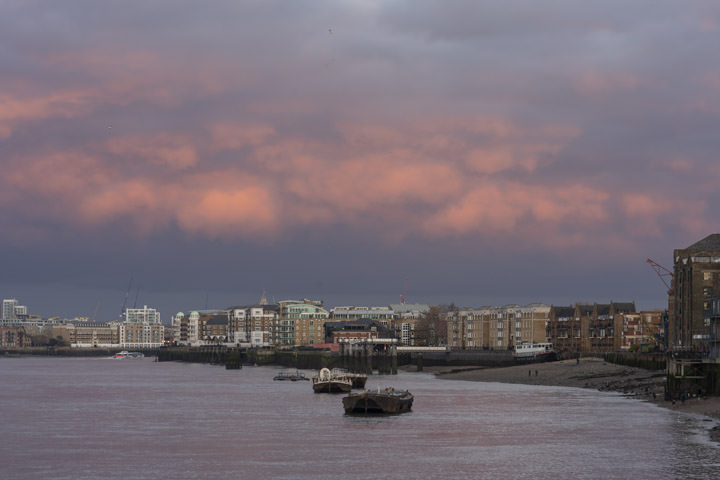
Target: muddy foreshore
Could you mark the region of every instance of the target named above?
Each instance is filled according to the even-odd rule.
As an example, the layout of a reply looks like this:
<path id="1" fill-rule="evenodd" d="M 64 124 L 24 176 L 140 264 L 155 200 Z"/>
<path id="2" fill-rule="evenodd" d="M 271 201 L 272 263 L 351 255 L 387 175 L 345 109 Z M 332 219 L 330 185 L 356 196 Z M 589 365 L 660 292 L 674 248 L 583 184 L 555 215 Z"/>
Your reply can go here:
<path id="1" fill-rule="evenodd" d="M 654 371 L 608 363 L 598 358 L 584 358 L 579 361 L 571 360 L 496 368 L 472 367 L 424 367 L 425 373 L 434 373 L 437 378 L 458 380 L 572 387 L 618 392 L 645 401 L 654 403 L 662 407 L 705 416 L 720 420 L 720 397 L 690 398 L 683 402 L 665 401 L 664 396 L 666 378 L 664 371 Z M 715 426 L 709 434 L 714 441 L 720 442 L 720 427 Z M 411 370 L 413 366 L 402 367 Z"/>

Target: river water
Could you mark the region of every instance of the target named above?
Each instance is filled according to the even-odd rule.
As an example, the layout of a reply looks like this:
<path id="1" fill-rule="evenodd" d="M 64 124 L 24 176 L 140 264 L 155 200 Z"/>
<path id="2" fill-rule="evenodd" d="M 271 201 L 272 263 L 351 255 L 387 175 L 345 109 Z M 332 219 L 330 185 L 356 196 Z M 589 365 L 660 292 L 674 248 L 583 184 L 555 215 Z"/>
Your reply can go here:
<path id="1" fill-rule="evenodd" d="M 277 367 L 245 367 L 241 370 L 226 370 L 218 366 L 154 362 L 152 358 L 117 360 L 100 358 L 0 357 L 0 478 L 5 479 L 306 479 L 368 478 L 521 479 L 720 479 L 720 446 L 710 441 L 706 430 L 715 424 L 704 419 L 617 395 L 580 389 L 439 380 L 428 374 L 403 372 L 394 376 L 371 376 L 367 388 L 390 387 L 408 389 L 416 396 L 412 412 L 396 416 L 378 417 L 345 416 L 340 395 L 313 394 L 310 382 L 273 382 Z"/>

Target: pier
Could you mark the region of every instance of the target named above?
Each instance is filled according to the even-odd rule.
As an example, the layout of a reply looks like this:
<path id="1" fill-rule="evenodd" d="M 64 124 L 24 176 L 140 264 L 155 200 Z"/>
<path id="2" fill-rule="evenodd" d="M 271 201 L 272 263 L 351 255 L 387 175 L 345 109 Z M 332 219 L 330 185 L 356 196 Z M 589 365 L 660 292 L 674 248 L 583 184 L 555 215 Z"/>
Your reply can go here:
<path id="1" fill-rule="evenodd" d="M 376 369 L 379 374 L 397 374 L 398 366 L 397 338 L 375 338 L 373 339 L 365 339 L 354 342 L 346 341 L 340 343 L 340 348 L 339 352 L 343 368 L 355 373 L 363 373 L 369 375 Z"/>

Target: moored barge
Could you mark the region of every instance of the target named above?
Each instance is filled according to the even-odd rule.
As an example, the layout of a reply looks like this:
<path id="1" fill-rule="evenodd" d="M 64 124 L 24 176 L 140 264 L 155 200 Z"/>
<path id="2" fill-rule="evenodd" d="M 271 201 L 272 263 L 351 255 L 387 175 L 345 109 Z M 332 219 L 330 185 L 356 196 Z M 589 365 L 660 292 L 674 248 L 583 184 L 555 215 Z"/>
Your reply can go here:
<path id="1" fill-rule="evenodd" d="M 361 393 L 357 393 L 351 394 L 343 398 L 343 406 L 347 414 L 397 414 L 411 411 L 414 396 L 408 390 L 396 390 L 391 387 L 381 390 L 367 390 Z"/>
<path id="2" fill-rule="evenodd" d="M 327 367 L 320 370 L 319 374 L 312 377 L 312 385 L 315 393 L 347 393 L 351 391 L 352 387 L 352 380 L 343 374 L 333 374 Z"/>

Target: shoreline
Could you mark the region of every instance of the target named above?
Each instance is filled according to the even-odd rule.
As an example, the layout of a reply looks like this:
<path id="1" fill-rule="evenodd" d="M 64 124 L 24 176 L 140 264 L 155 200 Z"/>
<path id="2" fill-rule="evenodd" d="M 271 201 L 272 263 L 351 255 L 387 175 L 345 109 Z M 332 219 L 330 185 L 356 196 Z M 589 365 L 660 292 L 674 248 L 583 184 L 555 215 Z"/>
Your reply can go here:
<path id="1" fill-rule="evenodd" d="M 720 422 L 720 397 L 691 398 L 684 401 L 665 401 L 664 392 L 666 379 L 664 371 L 654 371 L 608 363 L 599 358 L 582 358 L 578 364 L 576 360 L 568 360 L 501 367 L 453 366 L 431 366 L 423 368 L 423 372 L 435 374 L 435 378 L 481 382 L 489 382 L 582 388 L 622 393 L 626 396 L 651 403 L 664 408 L 707 417 Z M 720 425 L 710 428 L 710 438 L 716 442 L 720 442 Z M 403 370 L 412 371 L 413 366 L 405 366 Z"/>

